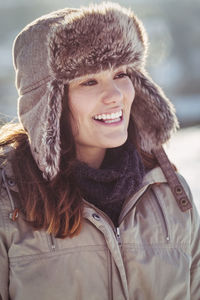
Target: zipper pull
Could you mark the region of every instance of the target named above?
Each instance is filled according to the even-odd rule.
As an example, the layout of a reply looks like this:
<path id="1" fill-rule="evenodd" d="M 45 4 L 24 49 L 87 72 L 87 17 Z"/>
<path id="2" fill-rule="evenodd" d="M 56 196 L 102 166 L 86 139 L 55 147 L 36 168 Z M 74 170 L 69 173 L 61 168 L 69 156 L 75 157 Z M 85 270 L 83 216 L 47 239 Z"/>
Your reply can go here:
<path id="1" fill-rule="evenodd" d="M 121 243 L 120 230 L 118 226 L 116 229 L 116 238 L 119 246 L 121 246 Z"/>
<path id="2" fill-rule="evenodd" d="M 53 235 L 51 233 L 50 235 L 51 249 L 53 251 L 55 251 L 56 248 Z"/>

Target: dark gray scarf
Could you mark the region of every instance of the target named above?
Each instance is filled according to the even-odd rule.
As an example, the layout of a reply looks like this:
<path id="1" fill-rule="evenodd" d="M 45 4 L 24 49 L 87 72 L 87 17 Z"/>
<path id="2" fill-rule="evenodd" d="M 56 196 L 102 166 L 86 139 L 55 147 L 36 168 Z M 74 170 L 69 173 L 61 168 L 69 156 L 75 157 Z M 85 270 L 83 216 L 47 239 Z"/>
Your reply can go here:
<path id="1" fill-rule="evenodd" d="M 104 160 L 100 168 L 96 169 L 89 167 L 86 163 L 81 162 L 77 165 L 75 175 L 76 179 L 81 191 L 83 198 L 100 209 L 108 215 L 116 226 L 118 226 L 118 219 L 124 200 L 134 194 L 140 186 L 145 172 L 140 156 L 134 146 L 126 142 L 125 144 L 119 147 L 107 150 Z"/>

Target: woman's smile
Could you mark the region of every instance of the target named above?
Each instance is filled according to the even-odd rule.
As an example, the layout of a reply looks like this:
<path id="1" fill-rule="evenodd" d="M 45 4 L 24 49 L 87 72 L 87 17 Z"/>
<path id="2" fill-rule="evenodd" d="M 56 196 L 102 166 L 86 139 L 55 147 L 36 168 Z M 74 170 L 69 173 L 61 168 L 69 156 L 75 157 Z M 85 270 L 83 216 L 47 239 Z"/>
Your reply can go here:
<path id="1" fill-rule="evenodd" d="M 96 115 L 92 118 L 100 124 L 103 125 L 118 125 L 122 123 L 123 117 L 123 113 L 122 108 L 121 110 L 114 112 L 99 114 Z"/>

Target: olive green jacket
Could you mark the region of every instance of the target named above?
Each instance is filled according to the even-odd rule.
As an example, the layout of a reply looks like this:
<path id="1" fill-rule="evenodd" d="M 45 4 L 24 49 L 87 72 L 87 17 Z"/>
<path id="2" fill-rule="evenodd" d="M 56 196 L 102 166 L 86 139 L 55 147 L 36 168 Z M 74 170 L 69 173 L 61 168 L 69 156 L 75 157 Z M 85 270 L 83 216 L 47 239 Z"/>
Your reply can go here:
<path id="1" fill-rule="evenodd" d="M 182 212 L 178 206 L 161 169 L 158 167 L 146 174 L 141 188 L 138 192 L 125 202 L 119 218 L 119 227 L 115 228 L 108 216 L 98 209 L 85 201 L 83 226 L 79 235 L 73 238 L 57 239 L 43 231 L 33 231 L 29 225 L 24 221 L 22 215 L 13 215 L 16 203 L 17 190 L 9 164 L 5 162 L 2 166 L 0 177 L 0 293 L 2 300 L 67 300 L 150 300 L 200 300 L 200 223 L 198 214 L 194 205 L 192 209 Z M 186 192 L 192 201 L 190 192 L 184 180 L 180 177 Z"/>

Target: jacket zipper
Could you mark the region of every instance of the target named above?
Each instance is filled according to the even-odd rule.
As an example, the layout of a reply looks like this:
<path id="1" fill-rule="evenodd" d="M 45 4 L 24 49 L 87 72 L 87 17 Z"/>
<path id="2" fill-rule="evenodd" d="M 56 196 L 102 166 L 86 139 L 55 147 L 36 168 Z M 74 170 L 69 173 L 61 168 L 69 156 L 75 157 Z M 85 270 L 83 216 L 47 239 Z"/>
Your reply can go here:
<path id="1" fill-rule="evenodd" d="M 112 221 L 107 214 L 106 214 L 98 208 L 85 200 L 84 201 L 88 206 L 93 208 L 98 214 L 102 216 L 103 215 L 106 220 L 107 220 L 111 227 L 114 233 L 114 234 L 119 246 L 121 246 L 122 242 L 121 244 L 121 238 L 120 229 L 119 227 L 115 227 Z"/>
<path id="2" fill-rule="evenodd" d="M 121 242 L 120 230 L 118 226 L 116 229 L 116 238 L 119 246 L 121 246 L 122 243 Z"/>

